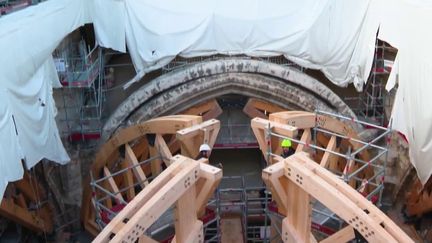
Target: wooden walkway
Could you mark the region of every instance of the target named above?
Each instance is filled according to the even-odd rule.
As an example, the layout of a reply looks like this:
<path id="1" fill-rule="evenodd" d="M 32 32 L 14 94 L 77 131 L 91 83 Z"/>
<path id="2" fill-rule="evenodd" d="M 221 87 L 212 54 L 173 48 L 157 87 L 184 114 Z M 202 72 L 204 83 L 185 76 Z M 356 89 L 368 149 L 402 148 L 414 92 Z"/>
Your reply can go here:
<path id="1" fill-rule="evenodd" d="M 221 242 L 224 243 L 232 243 L 245 242 L 243 235 L 243 231 L 241 218 L 240 216 L 238 217 L 225 217 L 221 218 Z"/>

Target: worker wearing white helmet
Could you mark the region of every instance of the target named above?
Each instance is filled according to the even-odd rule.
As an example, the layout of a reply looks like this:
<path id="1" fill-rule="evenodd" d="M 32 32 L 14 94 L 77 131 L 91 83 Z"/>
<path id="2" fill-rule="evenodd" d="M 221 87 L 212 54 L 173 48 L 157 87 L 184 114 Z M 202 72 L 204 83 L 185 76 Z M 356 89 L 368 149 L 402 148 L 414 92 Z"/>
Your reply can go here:
<path id="1" fill-rule="evenodd" d="M 207 159 L 209 158 L 211 149 L 209 145 L 204 143 L 204 144 L 201 145 L 199 149 L 199 155 L 197 159 L 203 158 L 207 158 Z"/>

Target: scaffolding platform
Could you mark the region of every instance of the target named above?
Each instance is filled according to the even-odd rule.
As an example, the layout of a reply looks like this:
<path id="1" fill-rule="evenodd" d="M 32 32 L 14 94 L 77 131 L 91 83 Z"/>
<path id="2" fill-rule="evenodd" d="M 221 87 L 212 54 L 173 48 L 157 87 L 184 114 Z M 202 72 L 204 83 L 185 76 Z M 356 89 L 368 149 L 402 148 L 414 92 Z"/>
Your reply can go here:
<path id="1" fill-rule="evenodd" d="M 53 55 L 57 71 L 63 88 L 55 90 L 54 95 L 58 109 L 58 114 L 57 118 L 59 130 L 63 139 L 74 143 L 76 142 L 98 140 L 100 138 L 102 126 L 102 116 L 103 104 L 105 100 L 103 89 L 105 80 L 103 50 L 96 45 L 92 48 L 86 46 L 85 42 L 82 40 L 78 42 L 67 43 L 55 51 Z M 88 146 L 92 143 L 86 143 Z"/>

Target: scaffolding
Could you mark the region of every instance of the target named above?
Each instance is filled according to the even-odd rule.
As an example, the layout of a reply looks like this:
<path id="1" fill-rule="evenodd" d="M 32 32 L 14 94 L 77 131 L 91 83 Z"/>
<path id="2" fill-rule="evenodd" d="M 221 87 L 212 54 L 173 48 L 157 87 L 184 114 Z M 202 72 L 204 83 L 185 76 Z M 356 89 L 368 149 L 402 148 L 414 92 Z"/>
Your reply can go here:
<path id="1" fill-rule="evenodd" d="M 304 141 L 295 137 L 287 137 L 274 132 L 270 126 L 265 131 L 265 137 L 269 144 L 266 156 L 269 162 L 271 157 L 280 156 L 276 154 L 271 149 L 272 138 L 277 138 L 276 141 L 286 139 L 290 139 L 293 144 L 301 145 L 314 155 L 318 151 L 331 154 L 348 161 L 343 172 L 327 168 L 334 174 L 347 183 L 354 185 L 354 188 L 366 198 L 374 203 L 379 207 L 381 206 L 381 200 L 384 187 L 384 180 L 388 148 L 388 139 L 391 129 L 349 117 L 324 111 L 316 110 L 314 115 L 315 125 L 311 129 L 312 140 L 309 142 Z M 321 234 L 328 235 L 342 228 L 343 221 L 327 208 L 317 201 L 312 200 L 313 207 L 312 214 L 312 228 Z M 358 138 L 354 138 L 325 129 L 325 121 L 322 116 L 334 118 L 346 123 L 350 123 L 351 127 L 362 127 L 373 128 L 378 131 L 377 135 L 369 141 L 364 141 Z M 340 140 L 344 139 L 359 144 L 356 150 L 349 147 L 347 153 L 342 153 L 320 146 L 317 142 L 318 132 L 323 134 L 328 137 L 335 137 Z M 266 206 L 266 217 L 272 218 L 272 223 L 276 222 L 284 216 L 277 214 L 277 208 Z M 358 176 L 368 168 L 373 168 L 374 173 L 372 177 L 366 178 L 361 178 Z M 371 154 L 371 158 L 367 160 L 362 159 L 359 155 L 367 150 Z M 352 163 L 358 163 L 358 168 L 353 169 Z M 366 187 L 373 188 L 369 191 L 365 190 Z M 349 183 L 353 181 L 354 179 L 355 183 Z M 268 242 L 264 240 L 259 242 Z M 279 228 L 276 232 L 280 232 Z"/>
<path id="2" fill-rule="evenodd" d="M 384 180 L 388 149 L 388 137 L 391 132 L 391 128 L 387 127 L 383 127 L 378 125 L 353 118 L 325 111 L 317 110 L 315 112 L 315 125 L 312 129 L 314 139 L 312 143 L 307 143 L 298 139 L 284 136 L 273 132 L 269 129 L 267 131 L 267 135 L 270 137 L 274 136 L 280 139 L 289 139 L 295 144 L 302 145 L 306 147 L 311 148 L 314 152 L 319 151 L 331 154 L 345 159 L 346 161 L 359 163 L 361 166 L 355 170 L 345 170 L 342 172 L 333 170 L 331 171 L 347 183 L 353 179 L 357 182 L 355 189 L 359 191 L 364 190 L 366 185 L 372 186 L 376 189 L 364 196 L 369 199 L 376 195 L 377 205 L 380 206 L 381 202 L 382 193 L 384 186 Z M 376 136 L 369 141 L 364 141 L 324 129 L 319 117 L 321 115 L 332 117 L 352 124 L 352 127 L 372 127 L 378 131 Z M 322 147 L 317 144 L 317 133 L 319 132 L 341 139 L 346 139 L 361 144 L 360 148 L 353 150 L 349 147 L 348 152 L 344 154 Z M 366 180 L 358 177 L 358 175 L 367 168 L 374 168 L 374 176 Z M 374 156 L 367 161 L 364 160 L 357 155 L 366 150 Z M 272 151 L 268 151 L 268 156 L 276 156 Z M 347 167 L 350 165 L 347 162 Z"/>
<path id="3" fill-rule="evenodd" d="M 55 96 L 58 109 L 58 114 L 57 118 L 62 137 L 71 142 L 94 140 L 99 139 L 101 133 L 102 125 L 101 121 L 103 105 L 105 99 L 103 89 L 105 75 L 102 48 L 96 46 L 92 48 L 86 46 L 84 40 L 77 43 L 70 43 L 64 48 L 55 51 L 53 55 L 60 81 L 64 87 L 56 91 Z"/>
<path id="4" fill-rule="evenodd" d="M 140 180 L 130 185 L 110 191 L 107 187 L 107 185 L 112 185 L 114 178 L 125 176 L 128 173 L 134 173 L 135 168 L 144 166 L 149 164 L 153 161 L 160 160 L 162 157 L 158 155 L 137 163 L 130 165 L 115 172 L 107 174 L 103 177 L 95 180 L 93 173 L 90 171 L 91 180 L 90 184 L 92 191 L 92 203 L 95 209 L 96 224 L 98 225 L 100 230 L 104 228 L 124 207 L 128 203 L 121 195 L 129 190 L 139 187 L 144 188 L 145 183 L 149 183 L 154 177 L 148 177 L 144 180 Z"/>
<path id="5" fill-rule="evenodd" d="M 368 81 L 364 90 L 358 97 L 354 97 L 346 98 L 347 101 L 354 101 L 353 106 L 357 116 L 365 120 L 381 126 L 386 123 L 385 109 L 390 106 L 388 99 L 386 99 L 385 84 L 388 78 L 392 68 L 394 59 L 395 57 L 396 49 L 386 43 L 378 39 L 376 41 L 374 59 Z"/>

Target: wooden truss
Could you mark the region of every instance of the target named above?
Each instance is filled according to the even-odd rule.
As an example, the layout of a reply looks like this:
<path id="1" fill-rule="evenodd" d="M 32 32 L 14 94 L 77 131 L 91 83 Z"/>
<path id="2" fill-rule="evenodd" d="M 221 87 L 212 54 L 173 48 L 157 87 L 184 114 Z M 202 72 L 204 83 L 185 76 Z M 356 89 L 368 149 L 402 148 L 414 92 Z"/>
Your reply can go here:
<path id="1" fill-rule="evenodd" d="M 363 164 L 357 163 L 354 159 L 350 160 L 343 156 L 338 156 L 336 153 L 343 155 L 361 148 L 363 145 L 355 140 L 360 140 L 356 131 L 345 123 L 330 117 L 302 111 L 287 111 L 269 114 L 269 119 L 255 118 L 252 120 L 251 125 L 261 150 L 269 164 L 273 164 L 281 159 L 280 155 L 282 151 L 280 144 L 282 139 L 281 136 L 294 138 L 302 142 L 300 143 L 292 142 L 296 152 L 308 152 L 315 161 L 329 170 L 343 174 L 349 174 L 363 166 Z M 359 178 L 366 179 L 374 177 L 374 169 L 368 166 L 355 176 Z M 363 161 L 369 161 L 369 155 L 366 149 L 359 152 L 356 156 Z M 350 178 L 349 183 L 352 187 L 357 188 L 360 186 L 359 180 Z M 313 137 L 316 133 L 315 145 L 321 147 L 323 151 L 311 149 Z M 367 184 L 364 189 L 365 193 L 375 189 Z M 316 132 L 312 130 L 317 127 L 322 130 Z M 339 138 L 336 134 L 340 135 L 345 138 Z M 322 131 L 328 131 L 328 133 L 320 132 Z"/>
<path id="2" fill-rule="evenodd" d="M 426 213 L 432 212 L 432 179 L 429 179 L 427 183 L 423 186 L 418 178 L 417 179 L 411 189 L 406 195 L 406 203 L 405 214 L 410 217 L 420 217 Z"/>
<path id="3" fill-rule="evenodd" d="M 284 242 L 317 242 L 311 231 L 311 199 L 314 198 L 331 210 L 348 224 L 342 229 L 321 242 L 346 242 L 355 238 L 354 228 L 360 234 L 369 242 L 413 242 L 399 227 L 369 201 L 356 191 L 333 174 L 313 161 L 307 153 L 299 152 L 264 169 L 262 176 L 264 181 L 268 187 L 272 189 L 272 195 L 277 200 L 278 206 L 283 208 L 285 212 L 285 217 L 282 222 L 282 233 L 281 237 Z"/>
<path id="4" fill-rule="evenodd" d="M 141 191 L 147 186 L 152 178 L 156 178 L 163 170 L 171 165 L 171 159 L 175 153 L 180 152 L 185 155 L 194 158 L 198 156 L 198 148 L 204 142 L 213 148 L 220 126 L 219 121 L 213 119 L 203 122 L 201 116 L 183 115 L 175 115 L 153 119 L 121 130 L 116 134 L 101 147 L 92 166 L 91 171 L 97 190 L 92 191 L 89 180 L 85 184 L 81 215 L 85 227 L 92 235 L 97 235 L 100 227 L 96 224 L 96 219 L 101 216 L 95 212 L 95 199 L 103 198 L 101 207 L 119 211 Z"/>
<path id="5" fill-rule="evenodd" d="M 204 242 L 203 224 L 198 218 L 198 213 L 205 207 L 210 196 L 216 188 L 222 177 L 222 171 L 218 168 L 206 164 L 207 160 L 203 160 L 197 161 L 180 155 L 176 155 L 170 159 L 170 166 L 166 169 L 141 191 L 136 196 L 103 230 L 93 242 L 137 242 L 157 242 L 144 234 L 146 230 L 168 209 L 175 204 L 174 210 L 175 220 L 175 236 L 172 242 L 183 243 Z"/>
<path id="6" fill-rule="evenodd" d="M 271 103 L 269 103 L 265 101 L 253 98 L 250 98 L 246 104 L 243 109 L 243 112 L 251 118 L 257 118 L 255 117 L 266 119 L 268 118 L 269 114 L 277 112 L 280 112 L 286 110 L 281 107 Z"/>
<path id="7" fill-rule="evenodd" d="M 188 109 L 181 112 L 180 113 L 180 114 L 193 115 L 197 115 L 202 116 L 203 121 L 207 121 L 208 120 L 217 118 L 217 117 L 223 113 L 222 109 L 218 103 L 215 99 L 214 99 L 207 101 L 192 107 Z"/>
<path id="8" fill-rule="evenodd" d="M 1 202 L 0 211 L 0 215 L 13 221 L 37 233 L 51 233 L 53 229 L 52 210 L 49 204 L 48 205 L 47 195 L 44 189 L 34 177 L 25 171 L 23 179 L 9 183 L 4 196 Z"/>

